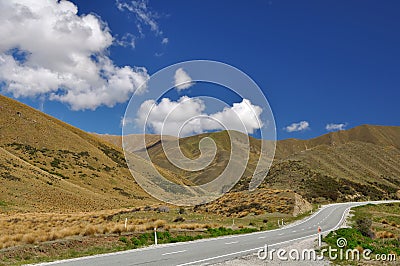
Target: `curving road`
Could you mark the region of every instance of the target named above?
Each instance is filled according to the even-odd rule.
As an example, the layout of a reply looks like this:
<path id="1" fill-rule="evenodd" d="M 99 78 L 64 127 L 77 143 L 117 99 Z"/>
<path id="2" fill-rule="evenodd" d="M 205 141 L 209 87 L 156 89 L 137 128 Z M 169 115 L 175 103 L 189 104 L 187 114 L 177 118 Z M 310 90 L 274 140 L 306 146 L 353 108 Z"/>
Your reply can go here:
<path id="1" fill-rule="evenodd" d="M 121 252 L 85 257 L 42 264 L 43 265 L 52 265 L 56 264 L 67 265 L 91 265 L 95 266 L 110 265 L 193 265 L 215 263 L 254 253 L 266 244 L 270 246 L 283 246 L 291 242 L 312 237 L 317 237 L 317 232 L 319 225 L 322 229 L 323 233 L 337 229 L 342 223 L 348 210 L 352 207 L 370 203 L 375 204 L 393 202 L 395 201 L 376 201 L 374 202 L 362 202 L 333 204 L 324 206 L 310 217 L 304 220 L 280 229 L 253 233 L 200 240 L 188 242 L 161 245 Z"/>

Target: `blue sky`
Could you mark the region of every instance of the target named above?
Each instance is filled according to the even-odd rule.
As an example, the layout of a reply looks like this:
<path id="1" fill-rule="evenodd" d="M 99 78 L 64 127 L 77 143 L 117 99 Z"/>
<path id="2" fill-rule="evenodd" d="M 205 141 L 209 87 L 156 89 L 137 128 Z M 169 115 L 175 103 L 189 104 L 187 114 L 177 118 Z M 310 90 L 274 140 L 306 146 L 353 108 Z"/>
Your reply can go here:
<path id="1" fill-rule="evenodd" d="M 273 1 L 147 1 L 141 10 L 148 20 L 140 20 L 140 16 L 120 5 L 133 6 L 132 1 L 82 1 L 72 0 L 79 10 L 77 16 L 94 14 L 108 25 L 109 33 L 115 38 L 111 41 L 103 40 L 107 56 L 116 67 L 133 66 L 144 67 L 149 75 L 169 65 L 188 60 L 206 59 L 224 62 L 238 68 L 248 74 L 264 92 L 274 113 L 278 138 L 311 138 L 328 132 L 326 128 L 327 124 L 344 124 L 344 129 L 364 124 L 399 125 L 400 73 L 400 17 L 398 13 L 400 2 L 396 1 Z M 121 120 L 128 102 L 117 97 L 114 103 L 109 103 L 110 107 L 98 104 L 95 110 L 71 107 L 71 98 L 59 100 L 49 97 L 49 91 L 33 94 L 19 89 L 19 100 L 86 131 L 121 135 Z M 8 96 L 18 96 L 13 89 L 4 89 L 11 80 L 1 81 L 2 93 Z M 4 40 L 0 41 L 0 52 L 11 47 L 16 44 L 1 45 Z M 302 125 L 285 128 L 302 121 Z M 290 131 L 304 128 L 299 131 Z"/>

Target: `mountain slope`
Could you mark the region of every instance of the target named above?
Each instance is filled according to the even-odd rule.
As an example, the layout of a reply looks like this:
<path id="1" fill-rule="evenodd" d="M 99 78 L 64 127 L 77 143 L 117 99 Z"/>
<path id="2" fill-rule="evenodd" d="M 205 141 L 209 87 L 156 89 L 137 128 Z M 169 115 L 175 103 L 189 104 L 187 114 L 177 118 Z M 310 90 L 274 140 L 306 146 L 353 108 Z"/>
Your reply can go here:
<path id="1" fill-rule="evenodd" d="M 396 193 L 400 188 L 400 127 L 392 126 L 379 126 L 364 125 L 347 130 L 329 133 L 313 139 L 307 140 L 292 139 L 277 141 L 274 163 L 260 188 L 294 190 L 308 200 L 318 202 L 392 198 L 396 197 Z M 184 177 L 196 184 L 202 184 L 210 181 L 221 173 L 228 163 L 230 152 L 229 137 L 227 132 L 215 132 L 179 139 L 181 151 L 189 158 L 196 158 L 200 155 L 198 147 L 200 140 L 205 137 L 212 138 L 215 142 L 218 150 L 214 159 L 210 166 L 201 171 L 190 172 L 181 170 L 167 160 L 160 142 L 148 147 L 147 151 L 154 162 L 160 166 Z M 266 142 L 249 137 L 250 145 L 250 159 L 245 172 L 235 187 L 235 192 L 248 190 L 249 181 L 259 155 L 261 145 L 266 145 Z"/>
<path id="2" fill-rule="evenodd" d="M 363 199 L 375 199 L 396 198 L 396 193 L 400 188 L 400 127 L 392 126 L 381 126 L 363 125 L 347 130 L 334 132 L 309 140 L 284 140 L 278 142 L 275 162 L 263 185 L 265 187 L 292 189 L 311 201 L 343 201 Z"/>
<path id="3" fill-rule="evenodd" d="M 138 204 L 142 205 L 155 201 L 142 190 L 135 182 L 126 166 L 123 154 L 119 148 L 111 144 L 16 101 L 0 95 L 0 181 L 1 201 L 6 203 L 11 209 L 28 210 L 62 211 L 69 210 L 90 210 L 130 206 Z"/>
<path id="4" fill-rule="evenodd" d="M 29 211 L 82 211 L 151 204 L 157 201 L 143 191 L 136 183 L 125 163 L 125 159 L 120 146 L 122 142 L 121 137 L 89 134 L 9 98 L 0 95 L 0 203 L 10 209 Z M 400 187 L 400 127 L 362 125 L 349 130 L 330 133 L 310 140 L 302 140 L 290 139 L 277 142 L 276 156 L 267 177 L 261 185 L 261 189 L 293 190 L 310 201 L 319 202 L 346 200 L 394 198 Z M 222 131 L 179 139 L 181 151 L 189 158 L 196 158 L 200 156 L 199 143 L 205 136 L 214 139 L 217 149 L 216 156 L 209 166 L 201 171 L 182 171 L 167 160 L 160 142 L 160 135 L 146 135 L 146 147 L 139 143 L 140 136 L 131 135 L 126 137 L 131 140 L 128 149 L 149 153 L 159 171 L 175 182 L 189 185 L 206 183 L 212 180 L 225 169 L 231 154 L 231 147 L 228 132 Z M 250 160 L 242 177 L 233 189 L 234 194 L 248 191 L 250 178 L 260 154 L 261 145 L 270 145 L 270 143 L 249 137 L 237 132 L 230 132 L 235 146 L 240 147 L 239 152 L 244 151 L 244 137 L 250 142 Z M 135 171 L 145 177 L 152 165 L 144 160 Z M 234 165 L 244 165 L 243 161 L 237 160 Z M 166 145 L 177 139 L 169 137 Z"/>
<path id="5" fill-rule="evenodd" d="M 334 146 L 356 141 L 361 142 L 368 143 L 383 147 L 389 147 L 391 146 L 400 149 L 400 127 L 396 126 L 385 126 L 365 125 L 361 125 L 348 130 L 343 130 L 326 134 L 309 140 L 290 139 L 282 140 L 277 142 L 276 157 L 277 158 L 281 159 L 299 152 L 308 150 L 316 147 L 322 145 Z"/>

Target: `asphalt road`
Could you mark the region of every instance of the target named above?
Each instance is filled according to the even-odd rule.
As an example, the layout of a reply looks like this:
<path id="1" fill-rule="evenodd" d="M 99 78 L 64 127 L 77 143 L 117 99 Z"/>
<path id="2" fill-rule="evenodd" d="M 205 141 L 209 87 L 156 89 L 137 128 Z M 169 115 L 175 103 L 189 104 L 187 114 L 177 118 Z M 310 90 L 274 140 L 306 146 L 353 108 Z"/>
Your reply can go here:
<path id="1" fill-rule="evenodd" d="M 98 255 L 43 264 L 41 265 L 91 265 L 95 266 L 110 265 L 204 265 L 223 261 L 250 254 L 256 252 L 267 243 L 271 247 L 284 246 L 295 241 L 312 237 L 317 238 L 317 232 L 319 225 L 324 233 L 334 230 L 341 225 L 345 217 L 346 212 L 352 207 L 369 203 L 379 204 L 387 202 L 367 202 L 361 203 L 349 203 L 333 204 L 325 206 L 308 218 L 295 224 L 286 226 L 281 229 L 259 232 L 247 234 L 205 239 L 195 241 L 161 245 L 108 254 Z"/>

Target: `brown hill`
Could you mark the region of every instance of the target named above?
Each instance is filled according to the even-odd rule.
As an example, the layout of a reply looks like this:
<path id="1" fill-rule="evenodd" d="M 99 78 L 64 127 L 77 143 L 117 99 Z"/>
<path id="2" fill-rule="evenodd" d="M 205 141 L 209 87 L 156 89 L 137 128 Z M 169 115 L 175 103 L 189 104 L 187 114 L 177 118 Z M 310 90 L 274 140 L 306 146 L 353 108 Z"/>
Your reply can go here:
<path id="1" fill-rule="evenodd" d="M 120 146 L 123 140 L 117 136 L 89 134 L 9 98 L 0 95 L 0 203 L 10 209 L 25 210 L 65 211 L 92 210 L 151 204 L 157 202 L 142 190 L 135 182 L 128 169 Z M 262 189 L 279 189 L 283 191 L 295 191 L 310 201 L 317 202 L 347 200 L 392 198 L 400 188 L 400 127 L 362 125 L 349 130 L 330 133 L 310 140 L 301 140 L 291 139 L 278 141 L 275 159 L 267 177 L 261 186 Z M 184 154 L 191 158 L 197 158 L 199 154 L 199 142 L 205 137 L 212 138 L 216 142 L 217 153 L 210 166 L 201 171 L 183 171 L 168 162 L 162 149 L 159 135 L 146 135 L 146 148 L 160 171 L 173 181 L 190 185 L 207 183 L 220 173 L 226 167 L 231 150 L 229 137 L 226 131 L 205 134 L 179 139 L 180 147 Z M 251 174 L 255 168 L 261 145 L 271 145 L 266 142 L 249 137 L 250 147 L 250 159 L 242 178 L 233 189 L 235 193 L 247 191 Z M 141 136 L 130 135 L 130 150 L 139 150 L 144 147 L 137 141 Z M 143 161 L 137 172 L 145 176 L 152 165 Z M 239 146 L 243 136 L 237 132 L 232 133 L 234 143 Z M 236 165 L 243 164 L 237 160 Z M 171 142 L 177 139 L 170 137 Z"/>
<path id="2" fill-rule="evenodd" d="M 143 191 L 135 182 L 126 166 L 124 157 L 120 148 L 18 102 L 0 95 L 0 188 L 2 205 L 7 205 L 9 209 L 26 210 L 44 210 L 48 211 L 67 210 L 92 210 L 148 204 L 155 201 Z"/>
<path id="3" fill-rule="evenodd" d="M 359 142 L 368 143 L 383 147 L 394 147 L 400 150 L 400 127 L 396 126 L 384 126 L 363 125 L 347 130 L 343 130 L 326 134 L 319 137 L 308 140 L 290 139 L 282 140 L 277 142 L 276 157 L 277 158 L 281 159 L 300 152 L 309 150 L 321 145 L 336 146 L 352 142 Z"/>
<path id="4" fill-rule="evenodd" d="M 362 125 L 349 130 L 334 132 L 309 140 L 290 139 L 277 141 L 275 157 L 273 164 L 261 188 L 289 190 L 293 190 L 311 201 L 319 202 L 394 198 L 400 187 L 400 127 L 392 126 L 382 126 Z M 210 166 L 201 171 L 189 172 L 180 170 L 168 161 L 159 142 L 153 145 L 147 149 L 154 162 L 163 168 L 174 172 L 196 184 L 200 184 L 208 182 L 220 174 L 226 167 L 230 153 L 229 136 L 224 132 L 215 132 L 179 139 L 181 151 L 188 157 L 195 158 L 199 156 L 198 142 L 205 137 L 211 137 L 215 142 L 218 150 L 214 160 Z M 254 171 L 261 145 L 266 143 L 250 137 L 250 159 L 245 172 L 233 191 L 244 191 L 248 189 L 251 173 Z"/>
<path id="5" fill-rule="evenodd" d="M 145 144 L 143 144 L 143 142 L 142 135 L 130 134 L 132 135 L 127 135 L 123 138 L 126 138 L 125 143 L 129 143 L 128 151 L 129 150 L 134 150 L 132 151 L 143 149 L 154 145 L 161 140 L 161 136 L 157 135 L 147 134 L 145 138 Z M 118 135 L 100 134 L 96 133 L 92 133 L 95 137 L 103 139 L 103 140 L 112 144 L 118 147 L 122 148 L 122 136 Z M 169 136 L 165 136 L 164 135 L 163 140 L 175 140 L 176 138 L 177 137 Z"/>
<path id="6" fill-rule="evenodd" d="M 396 198 L 396 193 L 400 188 L 400 127 L 394 126 L 381 126 L 363 125 L 351 129 L 331 133 L 309 140 L 282 140 L 277 143 L 276 159 L 263 185 L 265 187 L 292 189 L 311 201 L 340 201 L 364 199 L 377 199 Z"/>

